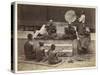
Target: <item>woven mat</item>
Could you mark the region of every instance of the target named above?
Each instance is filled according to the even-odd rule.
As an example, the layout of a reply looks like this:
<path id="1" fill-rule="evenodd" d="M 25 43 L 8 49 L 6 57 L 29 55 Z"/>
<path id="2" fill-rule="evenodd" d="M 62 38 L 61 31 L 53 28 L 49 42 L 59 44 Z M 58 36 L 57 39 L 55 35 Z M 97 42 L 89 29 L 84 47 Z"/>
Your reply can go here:
<path id="1" fill-rule="evenodd" d="M 64 63 L 65 61 L 66 60 L 61 60 L 63 61 L 57 64 L 52 64 L 52 65 L 48 63 L 47 59 L 46 61 L 42 60 L 43 61 L 38 62 L 34 60 L 27 60 L 21 58 L 21 56 L 18 60 L 18 63 L 21 63 L 32 64 L 44 66 L 52 67 L 56 67 Z"/>

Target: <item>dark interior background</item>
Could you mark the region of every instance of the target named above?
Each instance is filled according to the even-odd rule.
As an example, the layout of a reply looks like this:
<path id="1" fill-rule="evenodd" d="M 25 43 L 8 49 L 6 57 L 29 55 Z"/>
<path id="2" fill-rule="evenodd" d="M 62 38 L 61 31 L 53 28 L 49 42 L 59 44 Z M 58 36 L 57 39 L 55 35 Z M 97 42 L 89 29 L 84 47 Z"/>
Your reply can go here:
<path id="1" fill-rule="evenodd" d="M 45 23 L 47 23 L 49 19 L 52 19 L 56 22 L 66 22 L 64 18 L 65 12 L 71 9 L 74 10 L 75 10 L 76 13 L 78 17 L 80 16 L 82 9 L 85 13 L 86 17 L 86 23 L 91 29 L 91 30 L 95 31 L 95 8 L 86 8 L 72 7 L 66 7 L 52 6 L 35 5 L 29 5 L 23 4 L 19 4 L 18 7 L 18 27 L 23 26 L 21 25 L 26 26 L 40 26 Z"/>

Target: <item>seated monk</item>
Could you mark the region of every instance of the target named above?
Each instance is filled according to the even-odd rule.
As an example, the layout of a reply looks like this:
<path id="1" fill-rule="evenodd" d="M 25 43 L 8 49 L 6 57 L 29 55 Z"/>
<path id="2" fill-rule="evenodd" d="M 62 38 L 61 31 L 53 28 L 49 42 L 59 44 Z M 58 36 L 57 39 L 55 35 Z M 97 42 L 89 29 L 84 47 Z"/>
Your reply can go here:
<path id="1" fill-rule="evenodd" d="M 32 34 L 28 34 L 27 38 L 28 36 L 28 39 L 24 45 L 24 49 L 25 57 L 27 60 L 31 60 L 35 59 L 35 53 L 33 41 L 32 36 L 33 38 Z"/>
<path id="2" fill-rule="evenodd" d="M 50 20 L 46 26 L 46 29 L 48 33 L 49 38 L 48 36 L 48 38 L 52 39 L 56 39 L 55 38 L 57 35 L 57 30 L 55 25 L 54 24 L 53 20 Z"/>
<path id="3" fill-rule="evenodd" d="M 76 32 L 73 26 L 69 25 L 64 28 L 64 32 L 63 39 L 69 39 L 73 40 L 76 39 Z"/>
<path id="4" fill-rule="evenodd" d="M 61 62 L 62 60 L 58 58 L 57 52 L 55 52 L 55 47 L 57 47 L 53 44 L 52 43 L 51 47 L 48 52 L 48 60 L 49 64 L 56 64 Z"/>
<path id="5" fill-rule="evenodd" d="M 85 54 L 90 52 L 89 47 L 91 41 L 90 36 L 90 31 L 89 27 L 85 26 L 83 27 L 82 25 L 77 27 L 81 27 L 79 28 L 78 29 L 79 38 L 78 43 L 78 50 L 79 54 Z M 80 31 L 80 29 L 81 29 L 81 30 Z"/>
<path id="6" fill-rule="evenodd" d="M 45 55 L 44 43 L 43 42 L 39 42 L 39 45 L 37 49 L 36 50 L 36 61 L 40 62 L 42 59 L 43 61 L 43 59 Z"/>

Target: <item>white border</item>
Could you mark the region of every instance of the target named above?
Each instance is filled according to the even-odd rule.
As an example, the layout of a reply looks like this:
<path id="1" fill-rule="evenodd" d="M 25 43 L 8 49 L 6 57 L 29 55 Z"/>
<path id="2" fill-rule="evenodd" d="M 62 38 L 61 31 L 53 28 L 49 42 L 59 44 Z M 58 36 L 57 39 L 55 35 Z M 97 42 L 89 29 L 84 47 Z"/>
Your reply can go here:
<path id="1" fill-rule="evenodd" d="M 17 2 L 14 2 L 14 18 L 15 16 L 14 20 L 14 24 L 15 22 L 14 27 L 14 49 L 15 47 L 14 51 L 15 49 L 14 54 L 14 61 L 15 59 L 14 64 L 14 72 L 17 73 L 17 64 L 18 66 L 17 61 L 18 63 L 17 54 L 18 54 L 17 51 L 18 53 L 17 46 Z"/>
<path id="2" fill-rule="evenodd" d="M 14 54 L 14 72 L 17 73 L 26 73 L 31 72 L 29 73 L 37 72 L 41 72 L 54 71 L 59 71 L 72 70 L 76 70 L 89 69 L 97 69 L 98 67 L 97 66 L 98 65 L 97 60 L 97 55 L 98 57 L 97 50 L 97 39 L 99 38 L 96 37 L 96 44 L 95 42 L 96 46 L 96 65 L 95 63 L 96 66 L 92 67 L 88 67 L 76 68 L 69 68 L 57 69 L 53 69 L 43 70 L 39 70 L 25 71 L 18 71 L 18 67 L 17 69 L 18 65 L 18 61 L 17 57 L 18 53 L 17 46 L 17 4 L 21 4 L 34 5 L 40 5 L 51 6 L 55 6 L 68 7 L 74 7 L 87 8 L 95 8 L 96 12 L 95 16 L 96 14 L 96 35 L 97 37 L 97 11 L 98 13 L 97 8 L 96 6 L 80 5 L 73 5 L 69 4 L 71 5 L 67 4 L 66 5 L 64 4 L 58 4 L 44 3 L 38 3 L 34 2 L 36 3 L 32 2 L 25 2 L 17 1 L 15 2 L 14 3 L 14 9 L 15 7 L 14 11 L 15 9 L 14 16 L 15 14 L 14 25 L 14 49 L 15 47 L 14 51 L 15 49 Z"/>

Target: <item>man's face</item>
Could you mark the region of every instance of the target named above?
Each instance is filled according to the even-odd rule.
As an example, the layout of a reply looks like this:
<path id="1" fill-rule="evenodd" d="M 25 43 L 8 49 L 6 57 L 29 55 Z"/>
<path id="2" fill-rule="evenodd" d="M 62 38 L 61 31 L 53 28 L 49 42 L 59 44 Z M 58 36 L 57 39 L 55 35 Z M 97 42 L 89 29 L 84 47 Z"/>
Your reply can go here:
<path id="1" fill-rule="evenodd" d="M 53 44 L 51 47 L 52 50 L 55 50 L 55 46 Z"/>
<path id="2" fill-rule="evenodd" d="M 33 40 L 33 35 L 29 34 L 28 37 L 29 40 Z"/>
<path id="3" fill-rule="evenodd" d="M 53 20 L 49 20 L 50 23 L 54 21 Z"/>

